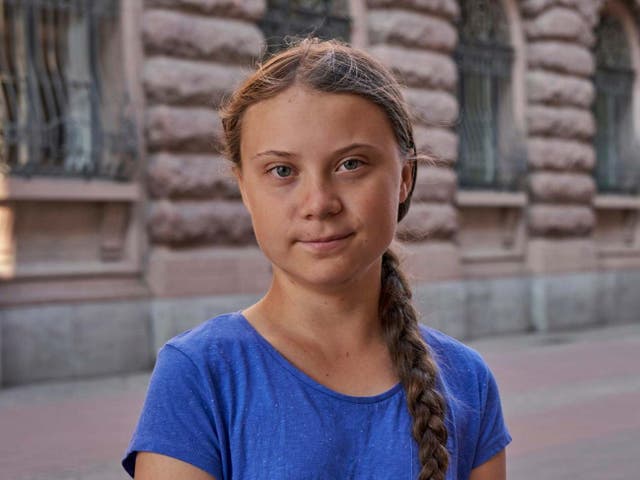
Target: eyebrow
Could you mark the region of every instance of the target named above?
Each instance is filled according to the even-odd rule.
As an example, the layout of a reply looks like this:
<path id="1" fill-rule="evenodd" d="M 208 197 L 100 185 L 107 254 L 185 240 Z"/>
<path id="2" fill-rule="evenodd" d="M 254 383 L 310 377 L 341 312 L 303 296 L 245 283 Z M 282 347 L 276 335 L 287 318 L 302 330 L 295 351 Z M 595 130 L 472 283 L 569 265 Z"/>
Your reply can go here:
<path id="1" fill-rule="evenodd" d="M 265 156 L 274 156 L 284 158 L 294 158 L 298 156 L 291 152 L 276 150 L 265 150 L 267 151 L 260 152 L 253 156 L 252 160 Z M 358 143 L 356 142 L 336 150 L 331 155 L 338 155 L 343 154 L 354 149 L 364 147 L 372 148 L 378 151 L 378 148 L 372 144 L 362 143 Z"/>

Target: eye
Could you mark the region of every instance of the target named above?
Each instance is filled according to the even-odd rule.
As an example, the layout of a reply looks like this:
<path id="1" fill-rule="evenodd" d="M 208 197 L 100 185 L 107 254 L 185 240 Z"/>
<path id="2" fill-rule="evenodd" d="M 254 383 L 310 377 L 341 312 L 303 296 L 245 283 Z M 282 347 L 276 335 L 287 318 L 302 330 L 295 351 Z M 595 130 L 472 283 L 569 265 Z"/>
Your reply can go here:
<path id="1" fill-rule="evenodd" d="M 291 176 L 293 172 L 292 168 L 290 166 L 282 165 L 278 165 L 268 170 L 269 173 L 279 178 L 286 178 Z"/>
<path id="2" fill-rule="evenodd" d="M 357 169 L 363 162 L 360 160 L 355 158 L 351 158 L 346 160 L 340 165 L 339 169 L 343 169 L 349 171 L 351 171 Z"/>

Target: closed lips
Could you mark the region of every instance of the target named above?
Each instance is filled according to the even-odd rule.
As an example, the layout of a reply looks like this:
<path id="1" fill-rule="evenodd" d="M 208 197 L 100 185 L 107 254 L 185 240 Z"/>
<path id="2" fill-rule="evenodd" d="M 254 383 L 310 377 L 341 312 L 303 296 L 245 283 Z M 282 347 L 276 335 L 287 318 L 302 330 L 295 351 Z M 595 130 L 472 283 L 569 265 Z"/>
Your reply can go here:
<path id="1" fill-rule="evenodd" d="M 312 239 L 306 240 L 299 240 L 303 243 L 327 243 L 332 241 L 341 240 L 346 238 L 353 234 L 350 231 L 350 233 L 334 235 Z"/>

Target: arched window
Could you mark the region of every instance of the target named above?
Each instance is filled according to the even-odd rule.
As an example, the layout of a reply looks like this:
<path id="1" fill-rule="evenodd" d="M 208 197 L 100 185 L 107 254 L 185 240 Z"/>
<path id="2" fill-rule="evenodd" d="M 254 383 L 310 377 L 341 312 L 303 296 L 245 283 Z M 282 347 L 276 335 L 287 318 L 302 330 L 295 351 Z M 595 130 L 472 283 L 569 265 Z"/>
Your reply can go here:
<path id="1" fill-rule="evenodd" d="M 325 39 L 335 38 L 345 41 L 349 41 L 350 25 L 348 0 L 268 0 L 266 13 L 260 24 L 265 36 L 267 47 L 267 54 L 275 52 L 285 47 L 288 39 L 298 37 L 313 36 Z"/>
<path id="2" fill-rule="evenodd" d="M 634 132 L 632 116 L 632 95 L 635 73 L 632 66 L 629 46 L 623 26 L 618 18 L 605 12 L 596 30 L 597 39 L 595 48 L 596 70 L 594 79 L 596 92 L 594 108 L 597 130 L 595 138 L 595 146 L 597 158 L 595 173 L 597 186 L 600 192 L 629 193 L 637 192 L 639 181 L 639 171 L 638 146 Z"/>
<path id="3" fill-rule="evenodd" d="M 455 53 L 459 73 L 458 94 L 460 106 L 460 115 L 458 124 L 459 148 L 457 168 L 460 186 L 464 188 L 478 188 L 508 190 L 516 188 L 517 172 L 523 159 L 512 158 L 513 140 L 508 132 L 509 128 L 513 129 L 510 84 L 514 52 L 510 42 L 508 19 L 498 0 L 461 0 L 461 19 L 459 25 L 459 43 Z"/>
<path id="4" fill-rule="evenodd" d="M 84 0 L 49 1 L 23 0 L 0 0 L 0 169 L 4 174 L 30 176 L 96 177 L 123 180 L 130 178 L 136 151 L 135 129 L 130 115 L 125 115 L 126 88 L 105 81 L 106 72 L 117 76 L 118 68 L 114 68 L 113 49 L 121 49 L 121 45 L 113 40 L 119 13 L 119 2 L 115 0 L 96 2 Z M 114 96 L 113 88 L 119 88 Z"/>

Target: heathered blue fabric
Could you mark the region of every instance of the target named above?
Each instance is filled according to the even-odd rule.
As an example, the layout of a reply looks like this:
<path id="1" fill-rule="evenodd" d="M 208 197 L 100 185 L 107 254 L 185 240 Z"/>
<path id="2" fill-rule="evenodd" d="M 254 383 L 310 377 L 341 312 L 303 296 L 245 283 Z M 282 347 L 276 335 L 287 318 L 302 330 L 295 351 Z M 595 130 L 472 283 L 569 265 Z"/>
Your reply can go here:
<path id="1" fill-rule="evenodd" d="M 170 340 L 159 353 L 139 422 L 122 463 L 127 472 L 133 477 L 136 451 L 151 451 L 185 461 L 213 475 L 217 480 L 240 479 L 416 479 L 419 469 L 417 446 L 410 435 L 411 421 L 404 392 L 399 384 L 386 392 L 372 397 L 354 397 L 338 393 L 318 383 L 291 364 L 264 339 L 239 312 L 214 318 Z M 511 440 L 503 420 L 497 386 L 491 373 L 482 359 L 475 351 L 438 331 L 420 327 L 440 369 L 440 386 L 449 404 L 446 421 L 449 433 L 450 466 L 446 480 L 463 480 L 469 477 L 471 469 L 483 463 L 502 450 Z"/>

